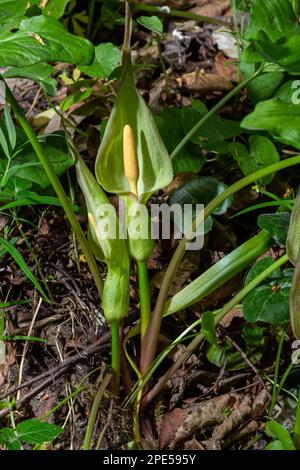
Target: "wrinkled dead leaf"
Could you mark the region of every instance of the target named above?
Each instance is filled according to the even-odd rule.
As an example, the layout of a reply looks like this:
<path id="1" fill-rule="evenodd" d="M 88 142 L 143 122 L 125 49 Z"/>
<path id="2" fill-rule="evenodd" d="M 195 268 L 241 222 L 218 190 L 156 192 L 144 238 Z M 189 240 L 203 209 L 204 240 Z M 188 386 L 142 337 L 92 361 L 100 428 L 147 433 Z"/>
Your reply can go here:
<path id="1" fill-rule="evenodd" d="M 220 52 L 216 55 L 215 60 L 215 65 L 218 76 L 219 76 L 226 79 L 231 82 L 237 82 L 237 64 L 234 60 L 230 59 L 227 59 L 222 52 Z"/>
<path id="2" fill-rule="evenodd" d="M 181 263 L 177 271 L 176 277 L 173 281 L 169 291 L 169 295 L 172 296 L 179 292 L 188 280 L 191 274 L 195 272 L 198 268 L 200 260 L 200 252 L 194 252 L 191 254 L 189 252 Z M 165 269 L 155 274 L 151 280 L 151 284 L 157 288 L 160 289 L 163 277 L 164 277 L 166 269 Z"/>
<path id="3" fill-rule="evenodd" d="M 202 429 L 209 425 L 220 424 L 224 419 L 224 413 L 227 408 L 231 409 L 240 399 L 239 395 L 234 393 L 224 395 L 207 400 L 183 410 L 183 409 L 176 408 L 165 416 L 165 418 L 162 424 L 159 439 L 159 446 L 161 449 L 169 446 L 172 450 L 176 445 L 177 443 L 187 438 L 200 429 Z"/>
<path id="4" fill-rule="evenodd" d="M 184 74 L 180 77 L 176 79 L 180 87 L 184 87 L 191 91 L 195 91 L 201 93 L 205 93 L 215 91 L 230 91 L 233 87 L 232 83 L 226 79 L 215 74 L 208 74 L 201 70 L 197 70 L 190 73 Z"/>

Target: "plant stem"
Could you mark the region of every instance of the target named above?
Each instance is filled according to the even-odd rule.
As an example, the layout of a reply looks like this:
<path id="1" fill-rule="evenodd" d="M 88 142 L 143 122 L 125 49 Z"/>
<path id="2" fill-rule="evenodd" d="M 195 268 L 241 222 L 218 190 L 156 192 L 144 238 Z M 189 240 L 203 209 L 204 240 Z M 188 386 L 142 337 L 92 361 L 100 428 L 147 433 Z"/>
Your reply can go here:
<path id="1" fill-rule="evenodd" d="M 90 448 L 92 438 L 95 424 L 100 405 L 105 391 L 111 379 L 111 374 L 106 374 L 98 389 L 90 412 L 88 421 L 85 434 L 83 446 L 83 450 L 89 450 Z"/>
<path id="2" fill-rule="evenodd" d="M 162 282 L 157 301 L 148 330 L 145 335 L 145 343 L 147 347 L 143 348 L 141 360 L 142 367 L 141 372 L 144 373 L 153 361 L 155 355 L 160 328 L 165 305 L 172 280 L 178 268 L 188 246 L 190 241 L 195 237 L 195 234 L 201 223 L 219 206 L 230 196 L 247 186 L 263 177 L 289 167 L 300 164 L 300 154 L 261 169 L 241 179 L 229 187 L 223 192 L 217 196 L 205 207 L 204 212 L 199 215 L 194 222 L 192 227 L 184 238 L 180 242 L 170 262 Z"/>
<path id="3" fill-rule="evenodd" d="M 71 203 L 67 197 L 62 185 L 54 170 L 52 165 L 47 156 L 44 152 L 43 148 L 31 126 L 24 115 L 23 111 L 18 104 L 6 83 L 0 75 L 0 77 L 5 84 L 6 92 L 6 96 L 20 124 L 28 138 L 37 156 L 42 164 L 46 174 L 50 181 L 60 201 L 60 202 L 77 237 L 82 250 L 84 254 L 94 280 L 100 296 L 102 292 L 102 280 L 97 265 L 80 225 L 73 210 Z"/>
<path id="4" fill-rule="evenodd" d="M 211 117 L 224 107 L 224 105 L 236 95 L 244 88 L 254 79 L 259 76 L 262 71 L 262 65 L 251 77 L 247 78 L 241 82 L 233 89 L 227 94 L 212 108 L 206 113 L 203 117 L 188 133 L 181 141 L 173 151 L 170 156 L 172 160 L 182 149 L 189 141 L 193 136 Z"/>
<path id="5" fill-rule="evenodd" d="M 111 357 L 112 379 L 112 391 L 114 396 L 117 397 L 119 396 L 120 382 L 120 363 L 121 351 L 120 344 L 121 346 L 120 339 L 120 322 L 111 322 L 111 332 L 112 342 Z"/>
<path id="6" fill-rule="evenodd" d="M 147 265 L 147 261 L 137 261 L 138 275 L 139 289 L 141 309 L 141 337 L 143 338 L 149 324 L 151 316 L 150 291 L 149 280 Z"/>
<path id="7" fill-rule="evenodd" d="M 229 311 L 242 301 L 246 295 L 247 295 L 265 279 L 271 275 L 273 271 L 277 269 L 288 261 L 288 256 L 285 254 L 277 260 L 248 284 L 225 305 L 215 316 L 215 326 L 219 323 Z M 200 332 L 185 349 L 181 355 L 165 374 L 161 377 L 157 383 L 147 394 L 142 401 L 141 408 L 143 408 L 148 405 L 157 394 L 161 391 L 164 386 L 173 375 L 183 364 L 205 338 L 204 334 Z"/>
<path id="8" fill-rule="evenodd" d="M 277 389 L 278 383 L 279 373 L 281 354 L 285 337 L 285 332 L 284 330 L 281 334 L 278 347 L 276 356 L 276 360 L 274 376 L 274 381 L 272 393 L 272 400 L 268 414 L 270 418 L 273 414 L 273 413 L 276 403 L 278 395 Z"/>

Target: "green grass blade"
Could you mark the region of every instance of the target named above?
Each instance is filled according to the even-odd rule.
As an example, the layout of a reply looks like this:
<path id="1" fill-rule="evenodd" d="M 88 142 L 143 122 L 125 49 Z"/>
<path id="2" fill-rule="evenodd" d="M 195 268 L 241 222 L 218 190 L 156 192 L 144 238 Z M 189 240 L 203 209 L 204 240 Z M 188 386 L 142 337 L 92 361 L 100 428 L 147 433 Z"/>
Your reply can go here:
<path id="1" fill-rule="evenodd" d="M 0 242 L 7 252 L 11 255 L 27 277 L 34 285 L 41 294 L 46 301 L 50 303 L 49 299 L 45 293 L 39 282 L 33 274 L 27 264 L 23 257 L 17 249 L 10 242 L 10 241 L 3 239 L 5 238 L 0 237 Z"/>

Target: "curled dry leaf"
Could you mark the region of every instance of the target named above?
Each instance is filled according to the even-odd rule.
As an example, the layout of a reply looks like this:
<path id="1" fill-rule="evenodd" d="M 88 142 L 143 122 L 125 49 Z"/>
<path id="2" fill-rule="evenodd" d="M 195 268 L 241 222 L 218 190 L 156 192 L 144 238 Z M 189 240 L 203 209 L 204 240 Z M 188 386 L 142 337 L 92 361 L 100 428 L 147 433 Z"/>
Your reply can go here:
<path id="1" fill-rule="evenodd" d="M 227 436 L 239 426 L 244 423 L 246 419 L 250 416 L 252 410 L 251 403 L 251 399 L 249 396 L 245 396 L 241 403 L 237 404 L 237 407 L 233 410 L 229 416 L 225 418 L 223 422 L 219 425 L 215 427 L 212 436 L 207 445 L 208 450 L 222 450 L 222 443 Z"/>
<path id="2" fill-rule="evenodd" d="M 162 424 L 159 439 L 159 446 L 161 449 L 169 446 L 172 450 L 176 445 L 177 443 L 187 438 L 199 429 L 202 429 L 209 425 L 218 424 L 222 423 L 224 419 L 224 413 L 226 409 L 231 408 L 240 400 L 239 395 L 232 393 L 209 399 L 185 409 L 176 408 L 165 416 L 165 418 Z"/>
<path id="3" fill-rule="evenodd" d="M 234 60 L 226 58 L 224 54 L 222 52 L 218 52 L 218 53 L 215 58 L 215 66 L 218 76 L 222 77 L 231 82 L 237 82 L 237 64 Z"/>
<path id="4" fill-rule="evenodd" d="M 197 70 L 190 73 L 184 74 L 180 77 L 176 79 L 180 87 L 184 87 L 191 91 L 202 93 L 217 91 L 230 91 L 233 87 L 232 83 L 228 80 L 215 74 L 207 74 L 201 70 Z"/>

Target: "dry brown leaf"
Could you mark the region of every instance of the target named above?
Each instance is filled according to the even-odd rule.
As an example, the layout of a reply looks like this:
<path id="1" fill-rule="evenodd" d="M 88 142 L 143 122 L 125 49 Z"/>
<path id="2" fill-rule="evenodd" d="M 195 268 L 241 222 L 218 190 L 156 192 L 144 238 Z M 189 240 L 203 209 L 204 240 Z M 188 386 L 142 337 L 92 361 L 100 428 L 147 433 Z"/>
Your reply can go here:
<path id="1" fill-rule="evenodd" d="M 176 79 L 180 87 L 184 87 L 191 91 L 195 91 L 200 93 L 204 93 L 216 91 L 230 91 L 233 87 L 232 83 L 226 79 L 215 74 L 207 74 L 201 70 L 197 70 L 190 73 L 184 74 L 180 77 Z"/>
<path id="2" fill-rule="evenodd" d="M 207 450 L 222 450 L 222 444 L 226 436 L 236 429 L 239 426 L 246 421 L 246 420 L 250 415 L 252 410 L 251 405 L 251 400 L 249 396 L 245 396 L 240 404 L 237 402 L 235 407 L 228 417 L 226 417 L 222 423 L 214 428 L 211 438 L 207 444 Z"/>
<path id="3" fill-rule="evenodd" d="M 233 59 L 229 59 L 225 57 L 225 56 L 222 52 L 218 52 L 218 53 L 215 58 L 215 66 L 218 76 L 222 77 L 231 82 L 236 82 L 237 80 L 237 64 Z"/>
<path id="4" fill-rule="evenodd" d="M 177 271 L 176 277 L 173 281 L 169 291 L 169 295 L 172 296 L 179 292 L 188 280 L 191 274 L 195 272 L 198 268 L 200 259 L 200 252 L 194 252 L 192 254 L 187 252 L 187 254 L 181 263 Z M 165 275 L 166 269 L 165 269 L 155 274 L 152 278 L 151 284 L 159 289 L 160 289 L 162 281 Z"/>
<path id="5" fill-rule="evenodd" d="M 168 446 L 172 449 L 176 446 L 177 443 L 187 438 L 200 429 L 202 429 L 209 425 L 222 423 L 224 419 L 224 412 L 227 408 L 231 408 L 238 402 L 240 402 L 240 396 L 234 393 L 230 393 L 207 400 L 183 410 L 178 408 L 176 408 L 165 416 L 165 418 L 162 424 L 159 439 L 159 447 L 164 448 Z"/>
<path id="6" fill-rule="evenodd" d="M 223 13 L 230 8 L 230 1 L 226 0 L 210 0 L 205 2 L 205 3 L 201 1 L 199 6 L 199 3 L 189 11 L 190 11 L 199 15 L 207 16 L 212 17 L 217 17 L 222 16 Z"/>

